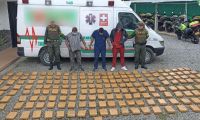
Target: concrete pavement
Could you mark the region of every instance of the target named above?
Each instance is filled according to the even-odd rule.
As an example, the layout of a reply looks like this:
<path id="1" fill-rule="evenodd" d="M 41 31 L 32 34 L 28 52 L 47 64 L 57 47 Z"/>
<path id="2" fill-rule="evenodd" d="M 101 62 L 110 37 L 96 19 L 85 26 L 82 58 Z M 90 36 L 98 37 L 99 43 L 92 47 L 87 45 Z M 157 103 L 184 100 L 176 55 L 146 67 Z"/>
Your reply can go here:
<path id="1" fill-rule="evenodd" d="M 0 71 L 4 70 L 4 69 L 17 60 L 19 57 L 17 54 L 17 48 L 8 48 L 0 52 Z"/>

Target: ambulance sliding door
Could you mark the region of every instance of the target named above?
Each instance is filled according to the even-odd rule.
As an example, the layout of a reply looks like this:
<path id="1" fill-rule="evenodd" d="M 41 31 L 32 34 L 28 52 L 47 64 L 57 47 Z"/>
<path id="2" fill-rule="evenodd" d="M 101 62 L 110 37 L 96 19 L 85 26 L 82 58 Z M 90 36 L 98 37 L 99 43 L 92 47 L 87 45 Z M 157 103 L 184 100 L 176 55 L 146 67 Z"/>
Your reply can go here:
<path id="1" fill-rule="evenodd" d="M 136 28 L 137 28 L 137 24 L 139 21 L 135 15 L 129 11 L 126 10 L 128 9 L 120 8 L 116 8 L 115 11 L 115 15 L 116 21 L 115 19 L 115 24 L 116 26 L 118 22 L 122 23 L 123 27 L 126 31 L 127 32 L 129 37 L 128 41 L 126 41 L 125 46 L 125 57 L 133 57 L 134 55 L 134 51 L 133 44 L 134 38 L 131 37 L 133 36 L 131 36 Z"/>
<path id="2" fill-rule="evenodd" d="M 114 23 L 113 19 L 114 15 L 113 12 L 113 8 L 109 7 L 81 7 L 80 10 L 80 31 L 82 35 L 83 35 L 85 40 L 88 46 L 91 40 L 91 34 L 92 34 L 94 30 L 99 29 L 101 27 L 102 27 L 106 30 L 107 30 L 109 34 L 113 28 Z M 92 57 L 94 56 L 93 51 L 94 50 L 82 50 L 82 56 L 85 57 Z M 107 51 L 107 55 L 110 56 L 111 56 L 111 51 Z"/>

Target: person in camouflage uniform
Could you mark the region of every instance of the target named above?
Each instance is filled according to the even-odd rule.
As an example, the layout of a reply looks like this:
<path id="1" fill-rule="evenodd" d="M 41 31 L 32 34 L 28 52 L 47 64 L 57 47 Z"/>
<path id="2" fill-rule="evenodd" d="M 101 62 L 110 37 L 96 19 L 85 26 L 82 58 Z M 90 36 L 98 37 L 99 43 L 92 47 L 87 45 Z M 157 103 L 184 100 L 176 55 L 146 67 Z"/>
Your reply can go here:
<path id="1" fill-rule="evenodd" d="M 147 67 L 145 65 L 146 49 L 147 38 L 149 37 L 148 32 L 145 28 L 145 24 L 143 22 L 139 22 L 138 24 L 138 28 L 136 29 L 134 34 L 135 38 L 135 46 L 134 44 L 135 50 L 135 69 L 138 69 L 139 65 L 140 64 L 141 64 L 141 68 L 147 69 Z"/>
<path id="2" fill-rule="evenodd" d="M 61 42 L 60 38 L 61 32 L 60 27 L 58 25 L 57 26 L 53 20 L 52 22 L 51 20 L 50 25 L 47 26 L 45 34 L 45 38 L 44 42 L 48 49 L 50 63 L 50 67 L 49 70 L 52 70 L 53 68 L 54 57 L 55 59 L 55 64 L 57 65 L 57 69 L 60 70 L 61 70 L 60 63 L 60 48 Z"/>

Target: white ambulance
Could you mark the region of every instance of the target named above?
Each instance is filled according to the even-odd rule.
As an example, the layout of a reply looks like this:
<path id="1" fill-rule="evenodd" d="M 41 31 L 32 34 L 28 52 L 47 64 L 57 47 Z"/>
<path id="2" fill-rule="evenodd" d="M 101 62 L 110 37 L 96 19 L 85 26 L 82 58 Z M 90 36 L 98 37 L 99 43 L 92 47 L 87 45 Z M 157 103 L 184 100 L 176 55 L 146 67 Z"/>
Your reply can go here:
<path id="1" fill-rule="evenodd" d="M 89 45 L 92 32 L 98 28 L 102 27 L 110 33 L 113 28 L 115 27 L 118 22 L 121 22 L 129 35 L 136 29 L 137 23 L 141 20 L 137 14 L 128 6 L 122 1 L 118 0 L 18 0 L 17 28 L 18 42 L 18 56 L 35 57 L 39 57 L 42 64 L 47 65 L 49 64 L 49 56 L 47 50 L 47 48 L 44 44 L 44 37 L 46 26 L 48 25 L 49 21 L 54 20 L 61 28 L 62 33 L 66 35 L 71 31 L 72 27 L 77 27 L 80 33 L 83 35 L 87 45 Z M 163 54 L 165 48 L 163 38 L 150 28 L 146 26 L 150 36 L 148 39 L 147 45 L 146 62 L 150 63 L 154 60 L 155 56 Z M 129 39 L 125 44 L 125 57 L 134 57 L 133 39 Z M 61 50 L 61 57 L 69 57 L 68 50 L 63 40 L 60 50 Z M 82 49 L 82 57 L 94 57 L 93 50 L 86 50 Z M 106 51 L 107 57 L 112 57 L 112 53 L 111 49 Z"/>

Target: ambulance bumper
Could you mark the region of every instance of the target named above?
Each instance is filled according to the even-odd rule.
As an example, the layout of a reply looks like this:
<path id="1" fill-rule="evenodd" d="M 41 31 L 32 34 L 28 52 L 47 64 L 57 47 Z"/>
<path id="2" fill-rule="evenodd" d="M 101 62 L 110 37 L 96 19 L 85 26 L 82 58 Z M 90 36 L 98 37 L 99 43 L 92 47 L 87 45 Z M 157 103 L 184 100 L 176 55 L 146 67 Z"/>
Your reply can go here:
<path id="1" fill-rule="evenodd" d="M 163 48 L 154 48 L 154 53 L 155 51 L 156 56 L 159 56 L 163 54 L 164 52 L 165 47 L 161 47 Z"/>
<path id="2" fill-rule="evenodd" d="M 18 46 L 17 51 L 18 56 L 24 56 L 24 47 L 19 47 Z"/>

